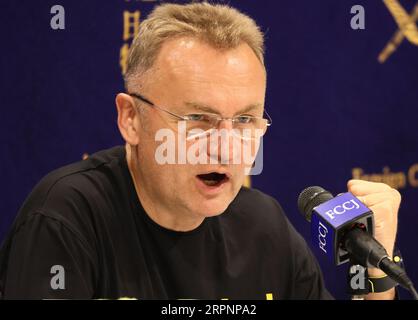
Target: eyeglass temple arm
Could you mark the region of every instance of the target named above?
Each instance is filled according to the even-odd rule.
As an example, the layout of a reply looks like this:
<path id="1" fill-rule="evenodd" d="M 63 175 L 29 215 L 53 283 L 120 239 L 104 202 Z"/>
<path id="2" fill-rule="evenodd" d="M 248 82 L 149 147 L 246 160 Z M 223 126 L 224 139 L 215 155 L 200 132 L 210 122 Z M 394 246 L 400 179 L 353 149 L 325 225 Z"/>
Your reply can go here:
<path id="1" fill-rule="evenodd" d="M 186 118 L 182 116 L 175 114 L 167 110 L 161 108 L 157 106 L 153 103 L 144 97 L 139 94 L 129 93 L 128 93 L 129 95 L 138 99 L 142 101 L 155 108 L 165 112 L 179 119 L 186 120 Z"/>
<path id="2" fill-rule="evenodd" d="M 150 101 L 144 97 L 138 94 L 133 93 L 129 93 L 127 94 L 138 99 L 154 107 L 155 105 Z"/>
<path id="3" fill-rule="evenodd" d="M 266 120 L 268 120 L 267 125 L 268 126 L 272 125 L 272 121 L 273 122 L 271 117 L 268 112 L 264 109 L 264 113 L 266 114 L 268 119 Z"/>

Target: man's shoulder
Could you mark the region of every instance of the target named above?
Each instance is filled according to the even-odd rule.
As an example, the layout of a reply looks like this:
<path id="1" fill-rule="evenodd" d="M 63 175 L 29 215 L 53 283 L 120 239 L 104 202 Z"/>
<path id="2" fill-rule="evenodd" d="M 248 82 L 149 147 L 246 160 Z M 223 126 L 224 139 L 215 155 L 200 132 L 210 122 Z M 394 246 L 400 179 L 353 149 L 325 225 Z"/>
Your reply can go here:
<path id="1" fill-rule="evenodd" d="M 100 151 L 81 161 L 70 164 L 54 170 L 41 179 L 28 196 L 19 212 L 18 220 L 24 221 L 32 214 L 42 212 L 47 215 L 62 214 L 71 207 L 76 208 L 89 203 L 89 197 L 95 197 L 100 196 L 100 189 L 108 186 L 112 189 L 113 176 L 119 174 L 111 167 L 118 167 L 124 152 L 123 147 L 119 146 L 109 149 Z"/>
<path id="2" fill-rule="evenodd" d="M 89 156 L 84 160 L 72 163 L 54 170 L 49 173 L 43 178 L 41 180 L 35 188 L 34 191 L 38 188 L 44 191 L 48 191 L 61 182 L 68 183 L 72 182 L 77 183 L 80 179 L 82 180 L 87 174 L 96 175 L 100 175 L 103 167 L 109 166 L 115 163 L 118 165 L 121 161 L 125 154 L 123 146 L 118 146 L 108 149 L 99 151 Z"/>

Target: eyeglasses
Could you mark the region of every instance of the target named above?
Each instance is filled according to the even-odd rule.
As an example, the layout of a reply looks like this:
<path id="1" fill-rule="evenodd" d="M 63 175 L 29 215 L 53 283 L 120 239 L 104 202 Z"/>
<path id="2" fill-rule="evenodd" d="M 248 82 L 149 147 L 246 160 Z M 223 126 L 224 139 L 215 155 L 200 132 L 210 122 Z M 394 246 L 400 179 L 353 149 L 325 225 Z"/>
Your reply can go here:
<path id="1" fill-rule="evenodd" d="M 268 117 L 267 118 L 251 116 L 249 115 L 241 115 L 230 118 L 221 117 L 217 114 L 203 113 L 196 113 L 185 115 L 179 115 L 158 106 L 157 106 L 148 99 L 137 93 L 127 93 L 131 96 L 158 110 L 163 111 L 179 121 L 184 122 L 185 126 L 186 138 L 188 140 L 194 139 L 202 135 L 206 135 L 214 130 L 219 128 L 221 121 L 231 121 L 233 129 L 232 132 L 240 138 L 246 140 L 252 140 L 257 139 L 264 135 L 268 127 L 272 124 L 272 120 L 268 113 L 264 110 L 264 114 Z"/>

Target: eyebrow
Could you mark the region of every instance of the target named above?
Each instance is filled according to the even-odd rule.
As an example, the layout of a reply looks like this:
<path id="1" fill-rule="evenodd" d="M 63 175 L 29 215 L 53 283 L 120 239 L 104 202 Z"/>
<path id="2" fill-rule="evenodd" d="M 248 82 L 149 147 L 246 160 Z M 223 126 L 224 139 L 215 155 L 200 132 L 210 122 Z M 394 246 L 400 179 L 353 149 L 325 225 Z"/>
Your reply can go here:
<path id="1" fill-rule="evenodd" d="M 194 108 L 201 111 L 209 113 L 219 114 L 219 112 L 212 107 L 205 104 L 194 102 L 184 102 L 185 106 Z M 259 103 L 255 103 L 248 105 L 242 109 L 235 113 L 235 115 L 243 114 L 250 111 L 263 107 L 263 104 Z"/>

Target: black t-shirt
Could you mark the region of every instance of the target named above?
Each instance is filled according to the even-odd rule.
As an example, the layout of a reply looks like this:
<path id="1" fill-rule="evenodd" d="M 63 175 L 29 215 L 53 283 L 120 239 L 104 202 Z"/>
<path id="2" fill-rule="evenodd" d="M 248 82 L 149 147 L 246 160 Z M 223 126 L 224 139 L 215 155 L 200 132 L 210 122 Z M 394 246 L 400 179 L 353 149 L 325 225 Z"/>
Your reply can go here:
<path id="1" fill-rule="evenodd" d="M 120 146 L 96 153 L 86 160 L 58 169 L 49 174 L 37 185 L 23 205 L 8 236 L 3 243 L 0 253 L 0 288 L 4 298 L 108 298 L 115 299 L 125 297 L 144 299 L 324 299 L 332 298 L 325 288 L 318 264 L 305 242 L 288 221 L 278 203 L 271 197 L 259 191 L 243 187 L 224 213 L 216 217 L 206 218 L 200 226 L 190 232 L 177 232 L 163 228 L 150 219 L 139 202 L 127 165 L 124 147 Z"/>

